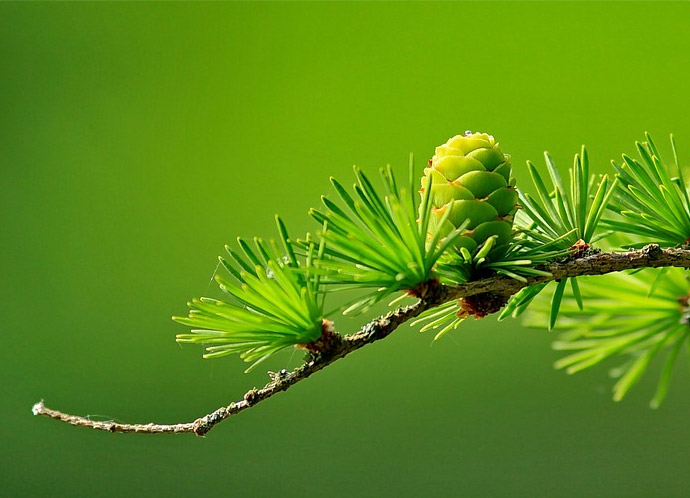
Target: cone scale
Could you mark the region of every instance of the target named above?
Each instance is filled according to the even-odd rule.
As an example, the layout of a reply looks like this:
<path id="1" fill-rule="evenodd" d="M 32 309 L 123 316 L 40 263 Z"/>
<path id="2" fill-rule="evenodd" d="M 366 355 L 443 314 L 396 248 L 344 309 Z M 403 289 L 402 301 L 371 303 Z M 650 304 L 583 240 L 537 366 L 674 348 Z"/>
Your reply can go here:
<path id="1" fill-rule="evenodd" d="M 506 252 L 512 237 L 512 227 L 518 195 L 514 187 L 515 181 L 511 176 L 510 156 L 502 153 L 493 136 L 483 133 L 467 133 L 450 138 L 445 144 L 437 147 L 422 180 L 421 194 L 431 185 L 431 216 L 429 226 L 429 237 L 440 231 L 441 238 L 450 233 L 467 221 L 468 225 L 454 243 L 458 250 L 463 247 L 473 254 L 491 237 L 496 237 L 495 245 L 488 255 L 486 260 L 493 261 L 500 259 Z M 441 220 L 449 209 L 451 213 L 442 225 Z"/>

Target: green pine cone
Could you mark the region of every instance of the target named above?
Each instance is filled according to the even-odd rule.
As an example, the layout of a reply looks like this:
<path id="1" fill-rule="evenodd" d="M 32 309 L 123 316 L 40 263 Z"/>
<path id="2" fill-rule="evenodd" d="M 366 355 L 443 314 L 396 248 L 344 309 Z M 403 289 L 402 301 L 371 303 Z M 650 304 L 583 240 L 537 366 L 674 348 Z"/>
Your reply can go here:
<path id="1" fill-rule="evenodd" d="M 514 187 L 515 182 L 511 175 L 510 157 L 502 153 L 493 136 L 487 134 L 466 132 L 466 135 L 457 135 L 436 149 L 422 180 L 422 194 L 427 187 L 429 177 L 432 183 L 431 200 L 432 207 L 429 229 L 430 237 L 438 231 L 444 237 L 469 219 L 469 225 L 455 241 L 456 248 L 464 247 L 473 254 L 489 237 L 496 236 L 496 244 L 486 258 L 494 261 L 501 258 L 506 252 L 512 236 L 513 217 L 516 209 L 517 193 Z M 439 226 L 445 213 L 451 210 L 448 218 L 443 225 Z"/>

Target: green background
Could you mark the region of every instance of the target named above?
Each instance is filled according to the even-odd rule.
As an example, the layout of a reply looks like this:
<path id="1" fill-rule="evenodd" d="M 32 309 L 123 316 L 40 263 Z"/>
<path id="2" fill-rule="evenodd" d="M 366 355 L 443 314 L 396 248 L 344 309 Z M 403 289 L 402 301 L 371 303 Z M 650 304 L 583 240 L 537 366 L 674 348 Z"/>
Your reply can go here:
<path id="1" fill-rule="evenodd" d="M 552 334 L 493 319 L 469 323 L 441 342 L 406 327 L 288 391 L 217 427 L 208 437 L 113 435 L 74 428 L 30 415 L 30 405 L 42 398 L 53 408 L 127 421 L 187 422 L 268 381 L 265 369 L 245 375 L 239 358 L 203 361 L 198 346 L 178 347 L 173 336 L 184 329 L 169 318 L 186 312 L 185 301 L 208 292 L 218 253 L 237 236 L 272 235 L 274 214 L 279 211 L 297 234 L 316 227 L 305 214 L 329 188 L 329 175 L 350 183 L 353 163 L 370 172 L 389 162 L 403 173 L 409 151 L 423 164 L 440 142 L 467 129 L 493 133 L 513 157 L 515 176 L 524 183 L 526 158 L 542 164 L 541 151 L 548 149 L 564 169 L 583 142 L 599 172 L 649 130 L 662 143 L 674 131 L 686 162 L 690 156 L 688 3 L 614 3 L 510 3 L 0 4 L 0 265 L 2 333 L 0 405 L 0 493 L 4 496 L 562 496 L 688 496 L 690 440 L 687 363 L 680 362 L 667 403 L 657 412 L 647 408 L 656 380 L 652 373 L 621 404 L 611 402 L 606 367 L 572 377 L 553 370 Z M 269 367 L 297 367 L 300 358 L 287 352 Z M 342 332 L 355 331 L 363 320 L 336 319 Z"/>

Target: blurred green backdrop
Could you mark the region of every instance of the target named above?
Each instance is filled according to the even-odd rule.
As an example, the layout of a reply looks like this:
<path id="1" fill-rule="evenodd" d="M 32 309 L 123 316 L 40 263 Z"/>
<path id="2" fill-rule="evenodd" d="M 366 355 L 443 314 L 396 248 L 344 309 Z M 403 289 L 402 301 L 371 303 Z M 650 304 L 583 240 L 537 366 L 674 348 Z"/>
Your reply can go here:
<path id="1" fill-rule="evenodd" d="M 552 370 L 551 335 L 492 319 L 467 324 L 441 343 L 407 328 L 327 369 L 303 384 L 219 426 L 206 438 L 102 434 L 31 417 L 30 406 L 42 397 L 54 408 L 128 421 L 188 422 L 268 380 L 264 371 L 246 375 L 238 358 L 202 362 L 200 348 L 176 346 L 174 334 L 183 330 L 168 317 L 186 312 L 185 300 L 206 292 L 222 246 L 238 235 L 272 235 L 274 212 L 280 212 L 296 233 L 315 228 L 305 214 L 328 189 L 329 174 L 350 181 L 352 163 L 371 171 L 388 162 L 403 172 L 409 151 L 425 162 L 437 144 L 466 129 L 493 133 L 513 156 L 517 180 L 525 180 L 524 160 L 540 161 L 547 148 L 564 169 L 583 142 L 599 172 L 649 130 L 661 142 L 674 131 L 685 159 L 690 158 L 690 102 L 687 91 L 690 62 L 690 4 L 622 3 L 234 3 L 0 4 L 0 164 L 2 361 L 0 491 L 3 496 L 180 496 L 222 494 L 232 496 L 687 496 L 690 437 L 687 368 L 678 368 L 667 404 L 655 412 L 647 408 L 655 380 L 653 373 L 621 404 L 611 402 L 605 368 L 571 377 Z M 270 367 L 297 366 L 299 359 L 287 353 Z M 354 331 L 361 321 L 337 319 L 342 330 Z"/>

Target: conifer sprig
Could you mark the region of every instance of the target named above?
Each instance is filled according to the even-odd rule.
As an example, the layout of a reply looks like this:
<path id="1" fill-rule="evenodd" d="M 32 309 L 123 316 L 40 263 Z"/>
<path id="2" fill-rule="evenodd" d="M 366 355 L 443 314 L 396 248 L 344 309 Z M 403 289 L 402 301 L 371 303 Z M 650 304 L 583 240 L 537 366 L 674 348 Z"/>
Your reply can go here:
<path id="1" fill-rule="evenodd" d="M 320 235 L 326 241 L 325 258 L 320 261 L 319 268 L 325 271 L 324 284 L 338 284 L 349 289 L 374 289 L 365 296 L 356 299 L 344 312 L 362 311 L 394 292 L 405 291 L 418 296 L 420 287 L 434 277 L 433 270 L 436 263 L 459 235 L 464 227 L 460 227 L 441 240 L 441 234 L 437 233 L 431 240 L 426 240 L 431 210 L 430 197 L 431 188 L 427 190 L 419 201 L 414 186 L 414 162 L 410 160 L 410 182 L 406 185 L 399 185 L 390 166 L 380 169 L 385 192 L 378 192 L 366 175 L 358 167 L 354 168 L 356 180 L 353 197 L 335 178 L 330 180 L 341 202 L 335 202 L 324 196 L 322 200 L 325 210 L 311 209 L 311 216 L 326 227 Z"/>
<path id="2" fill-rule="evenodd" d="M 519 197 L 525 213 L 515 220 L 526 236 L 525 244 L 537 252 L 542 245 L 568 253 L 591 250 L 590 245 L 608 234 L 596 231 L 614 190 L 606 174 L 597 181 L 596 176 L 589 173 L 589 157 L 584 145 L 580 153 L 575 155 L 573 166 L 569 170 L 569 184 L 566 188 L 556 165 L 547 151 L 544 155 L 552 186 L 548 187 L 534 164 L 528 161 L 527 165 L 535 190 L 534 196 L 519 189 Z M 548 284 L 540 284 L 524 289 L 513 297 L 500 315 L 499 320 L 511 315 L 515 317 L 524 312 L 535 297 L 546 288 Z M 558 280 L 552 297 L 549 320 L 549 330 L 553 327 L 559 312 L 562 297 L 569 282 L 579 308 L 583 306 L 576 278 Z"/>
<path id="3" fill-rule="evenodd" d="M 248 371 L 277 352 L 287 347 L 312 343 L 322 337 L 324 294 L 321 289 L 321 274 L 315 270 L 315 264 L 323 257 L 324 247 L 323 240 L 318 248 L 314 242 L 307 241 L 304 257 L 298 255 L 282 220 L 276 216 L 281 246 L 272 241 L 267 243 L 258 238 L 254 238 L 254 250 L 244 239 L 238 238 L 239 252 L 226 245 L 228 259 L 221 257 L 220 261 L 233 278 L 217 274 L 216 279 L 221 289 L 232 298 L 228 302 L 203 296 L 188 303 L 190 310 L 188 317 L 172 317 L 175 321 L 194 328 L 190 333 L 177 334 L 177 341 L 181 343 L 201 343 L 207 348 L 203 358 L 214 358 L 239 353 L 241 358 L 248 362 L 254 362 Z"/>
<path id="4" fill-rule="evenodd" d="M 660 405 L 667 393 L 673 368 L 680 350 L 690 337 L 689 312 L 690 285 L 683 269 L 667 268 L 660 270 L 644 270 L 633 273 L 619 273 L 596 277 L 582 277 L 580 289 L 583 298 L 587 298 L 587 307 L 581 311 L 572 292 L 565 292 L 556 328 L 563 331 L 553 345 L 554 349 L 571 353 L 555 363 L 555 367 L 572 374 L 599 364 L 610 358 L 624 357 L 623 364 L 610 371 L 618 379 L 613 388 L 614 400 L 619 401 L 638 382 L 653 360 L 663 352 L 667 352 L 658 386 L 650 405 L 655 408 Z M 547 322 L 551 306 L 547 299 L 540 297 L 531 306 L 524 322 L 527 326 L 543 328 Z"/>
<path id="5" fill-rule="evenodd" d="M 642 237 L 645 242 L 628 244 L 629 247 L 639 247 L 652 242 L 665 246 L 687 246 L 690 240 L 690 198 L 687 184 L 679 164 L 675 141 L 671 134 L 671 143 L 674 159 L 676 176 L 672 176 L 671 168 L 664 163 L 657 148 L 649 134 L 645 134 L 646 142 L 636 142 L 636 148 L 640 157 L 640 161 L 623 154 L 623 164 L 611 163 L 617 172 L 618 184 L 615 195 L 609 207 L 614 212 L 618 214 L 617 218 L 604 220 L 604 225 L 610 230 Z"/>
<path id="6" fill-rule="evenodd" d="M 541 175 L 533 163 L 528 160 L 527 165 L 536 193 L 532 195 L 519 188 L 519 197 L 527 218 L 520 220 L 529 236 L 537 242 L 545 243 L 557 240 L 562 248 L 568 248 L 580 240 L 588 244 L 594 243 L 607 234 L 595 234 L 597 228 L 613 191 L 608 175 L 604 175 L 597 181 L 596 175 L 589 175 L 589 156 L 584 145 L 580 153 L 575 155 L 573 165 L 569 170 L 569 189 L 565 186 L 555 162 L 546 151 L 544 155 L 552 186 L 548 189 Z"/>

